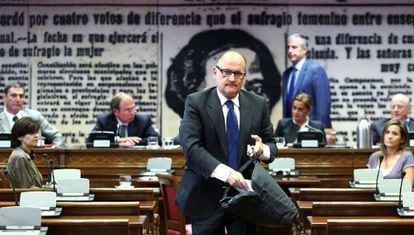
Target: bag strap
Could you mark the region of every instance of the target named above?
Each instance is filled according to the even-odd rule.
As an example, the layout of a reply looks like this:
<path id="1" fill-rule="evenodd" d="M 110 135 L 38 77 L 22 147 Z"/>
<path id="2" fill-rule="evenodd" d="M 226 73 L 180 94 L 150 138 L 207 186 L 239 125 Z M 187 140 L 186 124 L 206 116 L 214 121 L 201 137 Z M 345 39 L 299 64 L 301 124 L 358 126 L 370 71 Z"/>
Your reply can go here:
<path id="1" fill-rule="evenodd" d="M 253 151 L 254 153 L 254 155 L 245 163 L 237 170 L 241 173 L 251 164 L 256 164 L 258 160 L 257 153 Z M 228 194 L 230 189 L 230 185 L 229 185 L 226 183 L 224 187 L 225 188 L 225 192 L 224 193 L 223 198 L 226 198 Z"/>

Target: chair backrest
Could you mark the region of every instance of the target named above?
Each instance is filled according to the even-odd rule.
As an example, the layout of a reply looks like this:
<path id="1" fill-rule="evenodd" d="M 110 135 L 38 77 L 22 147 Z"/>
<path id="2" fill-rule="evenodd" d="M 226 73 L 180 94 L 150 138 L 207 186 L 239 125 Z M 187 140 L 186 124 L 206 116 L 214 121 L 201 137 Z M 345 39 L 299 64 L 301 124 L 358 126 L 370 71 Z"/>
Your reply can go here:
<path id="1" fill-rule="evenodd" d="M 148 171 L 162 171 L 160 172 L 166 171 L 164 172 L 171 170 L 172 163 L 172 159 L 168 157 L 156 157 L 152 158 L 149 158 L 147 162 L 147 166 L 146 167 Z"/>
<path id="2" fill-rule="evenodd" d="M 40 208 L 30 207 L 10 206 L 12 207 L 4 207 L 0 208 L 0 226 L 41 226 L 41 212 Z"/>
<path id="3" fill-rule="evenodd" d="M 54 180 L 57 182 L 55 183 L 59 183 L 59 180 L 64 179 L 77 179 L 81 178 L 81 170 L 79 169 L 55 169 L 53 170 Z"/>
<path id="4" fill-rule="evenodd" d="M 56 192 L 46 191 L 29 191 L 25 192 L 21 192 L 20 195 L 20 206 L 34 207 L 43 208 L 55 208 L 56 206 Z"/>
<path id="5" fill-rule="evenodd" d="M 2 188 L 9 188 L 11 187 L 8 179 L 6 175 L 7 173 L 6 174 L 6 169 L 4 169 L 0 171 L 0 176 L 2 183 Z"/>
<path id="6" fill-rule="evenodd" d="M 274 171 L 280 171 L 287 172 L 295 169 L 295 159 L 293 158 L 275 158 L 273 162 L 269 164 L 269 170 Z"/>
<path id="7" fill-rule="evenodd" d="M 166 174 L 157 174 L 156 176 L 158 177 L 162 194 L 165 218 L 166 218 L 167 233 L 168 235 L 168 230 L 172 230 L 177 231 L 182 235 L 186 235 L 186 231 L 185 224 L 186 226 L 185 216 L 180 212 L 178 208 L 175 204 L 175 198 L 179 185 L 177 178 L 175 176 Z"/>

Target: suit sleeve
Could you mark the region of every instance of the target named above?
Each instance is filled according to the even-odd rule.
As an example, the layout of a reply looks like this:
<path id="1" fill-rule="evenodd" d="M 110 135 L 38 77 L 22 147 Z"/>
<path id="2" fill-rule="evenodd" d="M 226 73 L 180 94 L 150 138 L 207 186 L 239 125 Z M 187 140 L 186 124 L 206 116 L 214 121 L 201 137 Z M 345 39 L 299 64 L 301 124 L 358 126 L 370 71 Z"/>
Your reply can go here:
<path id="1" fill-rule="evenodd" d="M 314 76 L 316 76 L 311 80 L 313 81 L 314 99 L 314 112 L 316 116 L 316 120 L 320 120 L 325 128 L 331 127 L 330 115 L 331 99 L 330 90 L 329 79 L 325 70 L 321 66 L 317 66 L 315 70 Z"/>
<path id="2" fill-rule="evenodd" d="M 52 125 L 39 113 L 39 119 L 40 127 L 42 135 L 46 137 L 46 139 L 53 143 L 56 146 L 63 146 L 64 144 L 64 139 L 62 134 Z"/>
<path id="3" fill-rule="evenodd" d="M 191 96 L 188 96 L 185 103 L 185 110 L 183 118 L 180 125 L 179 132 L 182 147 L 183 147 L 184 154 L 187 160 L 185 165 L 188 167 L 194 172 L 201 175 L 206 179 L 210 177 L 215 168 L 220 164 L 220 161 L 218 160 L 209 153 L 205 147 L 204 134 L 204 124 L 200 112 L 202 112 L 197 105 L 197 104 Z M 211 136 L 211 138 L 216 138 L 215 136 Z"/>

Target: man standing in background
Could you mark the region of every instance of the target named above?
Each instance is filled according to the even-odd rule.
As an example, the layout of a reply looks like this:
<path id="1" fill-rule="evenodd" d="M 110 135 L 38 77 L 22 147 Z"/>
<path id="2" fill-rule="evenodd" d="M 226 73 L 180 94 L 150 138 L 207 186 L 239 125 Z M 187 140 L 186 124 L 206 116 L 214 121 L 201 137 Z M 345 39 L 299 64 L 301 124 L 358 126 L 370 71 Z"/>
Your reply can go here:
<path id="1" fill-rule="evenodd" d="M 308 51 L 308 41 L 302 34 L 293 34 L 288 37 L 287 50 L 287 56 L 292 65 L 283 73 L 282 80 L 283 90 L 282 88 L 283 98 L 283 118 L 290 118 L 292 113 L 291 110 L 293 98 L 299 93 L 303 92 L 310 95 L 314 103 L 313 108 L 309 115 L 309 120 L 317 120 L 321 121 L 324 128 L 331 128 L 330 112 L 331 102 L 329 80 L 325 71 L 320 65 L 314 63 L 305 57 Z"/>
<path id="2" fill-rule="evenodd" d="M 62 134 L 43 117 L 41 113 L 36 110 L 29 109 L 27 108 L 23 108 L 25 99 L 25 90 L 23 85 L 19 83 L 11 83 L 6 86 L 4 90 L 3 100 L 4 100 L 5 107 L 0 114 L 0 132 L 10 133 L 15 121 L 23 117 L 30 117 L 41 126 L 39 130 L 40 134 L 46 138 L 45 142 L 50 143 L 54 145 L 59 147 L 64 145 L 64 139 Z"/>

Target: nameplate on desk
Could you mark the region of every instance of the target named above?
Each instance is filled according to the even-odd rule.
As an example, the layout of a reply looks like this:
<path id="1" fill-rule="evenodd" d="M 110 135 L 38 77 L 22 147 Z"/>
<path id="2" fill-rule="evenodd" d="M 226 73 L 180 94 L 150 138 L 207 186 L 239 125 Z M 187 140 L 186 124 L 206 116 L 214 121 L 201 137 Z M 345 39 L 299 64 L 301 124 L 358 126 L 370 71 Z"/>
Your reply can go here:
<path id="1" fill-rule="evenodd" d="M 301 143 L 301 147 L 304 148 L 317 148 L 319 147 L 318 140 L 302 140 Z"/>
<path id="2" fill-rule="evenodd" d="M 98 147 L 96 148 L 102 147 L 100 148 L 104 147 L 108 148 L 111 147 L 111 141 L 109 139 L 105 140 L 101 140 L 97 139 L 98 140 L 93 140 L 93 147 Z"/>

